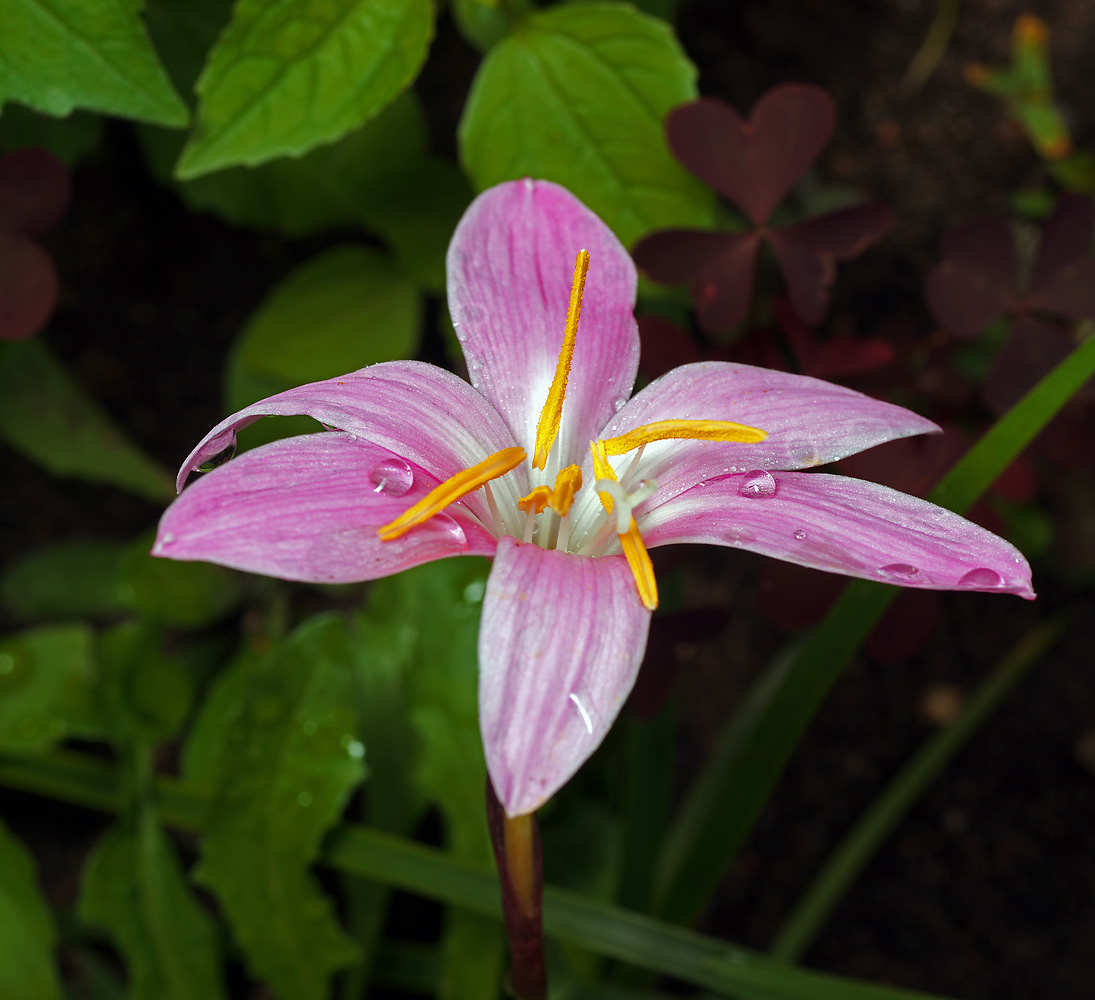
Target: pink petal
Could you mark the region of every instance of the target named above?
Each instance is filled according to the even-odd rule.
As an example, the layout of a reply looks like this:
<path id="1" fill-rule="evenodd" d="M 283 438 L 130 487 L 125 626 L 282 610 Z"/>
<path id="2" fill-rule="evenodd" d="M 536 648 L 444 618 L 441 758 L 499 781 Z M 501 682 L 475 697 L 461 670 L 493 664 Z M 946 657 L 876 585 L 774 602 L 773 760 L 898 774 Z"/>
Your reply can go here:
<path id="1" fill-rule="evenodd" d="M 536 427 L 551 384 L 563 339 L 576 255 L 583 248 L 591 258 L 556 454 L 563 466 L 584 454 L 589 442 L 629 394 L 637 372 L 638 336 L 633 313 L 637 275 L 630 257 L 611 231 L 570 193 L 555 184 L 527 179 L 498 185 L 479 196 L 465 213 L 450 244 L 447 260 L 449 309 L 467 361 L 471 381 L 505 419 L 517 443 L 532 454 Z"/>
<path id="2" fill-rule="evenodd" d="M 696 487 L 639 517 L 639 526 L 648 547 L 689 541 L 738 547 L 817 569 L 910 587 L 1013 593 L 1032 600 L 1031 569 L 1016 547 L 951 511 L 880 485 L 846 477 L 817 473 L 763 473 L 727 476 Z"/>
<path id="3" fill-rule="evenodd" d="M 328 426 L 357 435 L 428 471 L 442 481 L 498 451 L 515 444 L 501 419 L 481 395 L 460 378 L 436 366 L 413 361 L 398 361 L 378 364 L 338 378 L 307 384 L 259 401 L 230 416 L 210 431 L 182 464 L 176 484 L 180 491 L 191 471 L 235 444 L 235 431 L 269 415 L 309 415 Z M 513 500 L 525 485 L 521 466 L 514 474 L 498 481 L 497 489 L 514 491 Z M 486 516 L 478 492 L 468 499 L 474 512 Z"/>
<path id="4" fill-rule="evenodd" d="M 502 539 L 487 586 L 479 635 L 480 686 L 479 691 L 480 721 L 489 773 L 497 795 L 510 817 L 535 811 L 567 781 L 603 740 L 632 688 L 644 653 L 651 614 L 640 602 L 630 570 L 622 557 L 587 558 Z"/>
<path id="5" fill-rule="evenodd" d="M 601 434 L 602 438 L 617 435 L 647 423 L 667 419 L 709 419 L 733 421 L 765 430 L 769 436 L 762 442 L 750 444 L 668 441 L 647 445 L 636 475 L 659 484 L 659 489 L 648 503 L 651 508 L 695 484 L 724 474 L 761 469 L 795 469 L 826 464 L 884 442 L 913 435 L 939 431 L 934 423 L 908 410 L 811 377 L 727 362 L 704 362 L 679 368 L 656 380 L 632 398 Z"/>
<path id="6" fill-rule="evenodd" d="M 345 583 L 379 578 L 431 560 L 462 554 L 493 555 L 495 540 L 458 504 L 397 540 L 382 543 L 375 529 L 392 520 L 437 484 L 437 478 L 383 448 L 341 432 L 321 432 L 281 440 L 246 453 L 195 481 L 170 505 L 161 520 L 152 554 L 182 560 L 203 560 L 269 576 L 318 583 Z"/>

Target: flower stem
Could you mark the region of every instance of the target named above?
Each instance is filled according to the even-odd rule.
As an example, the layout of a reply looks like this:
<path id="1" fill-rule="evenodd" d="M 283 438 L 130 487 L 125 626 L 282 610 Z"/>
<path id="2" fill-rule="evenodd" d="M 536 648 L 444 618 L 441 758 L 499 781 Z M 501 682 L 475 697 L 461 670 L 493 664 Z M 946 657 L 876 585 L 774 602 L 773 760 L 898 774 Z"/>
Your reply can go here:
<path id="1" fill-rule="evenodd" d="M 542 867 L 539 835 L 534 813 L 510 818 L 500 804 L 488 777 L 487 784 L 487 812 L 491 838 L 501 886 L 504 917 L 511 954 L 511 968 L 507 983 L 510 993 L 518 1000 L 545 1000 L 547 992 L 542 932 Z"/>

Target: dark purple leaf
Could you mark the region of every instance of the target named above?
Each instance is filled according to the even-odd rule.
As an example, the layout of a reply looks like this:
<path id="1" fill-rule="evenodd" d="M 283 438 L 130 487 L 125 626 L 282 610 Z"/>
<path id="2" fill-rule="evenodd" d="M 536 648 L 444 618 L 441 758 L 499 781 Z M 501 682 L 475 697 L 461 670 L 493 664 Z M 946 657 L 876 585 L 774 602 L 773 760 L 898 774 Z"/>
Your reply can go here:
<path id="1" fill-rule="evenodd" d="M 51 153 L 43 149 L 27 148 L 0 156 L 0 231 L 35 236 L 48 232 L 63 216 L 71 199 L 71 179 L 65 166 Z"/>
<path id="2" fill-rule="evenodd" d="M 640 342 L 640 370 L 648 379 L 653 379 L 676 367 L 701 360 L 699 351 L 692 337 L 673 322 L 661 316 L 649 314 L 638 318 Z"/>
<path id="3" fill-rule="evenodd" d="M 817 333 L 805 324 L 787 300 L 781 297 L 773 301 L 773 314 L 785 333 L 797 360 L 801 373 L 820 378 L 836 378 L 853 376 L 867 373 L 892 362 L 895 356 L 894 348 L 886 341 L 879 338 L 861 339 L 845 336 L 822 340 Z"/>
<path id="4" fill-rule="evenodd" d="M 1072 193 L 1061 198 L 1044 228 L 1032 274 L 1028 299 L 1044 301 L 1043 290 L 1056 282 L 1061 272 L 1077 261 L 1090 255 L 1095 217 L 1095 206 L 1088 196 Z"/>
<path id="5" fill-rule="evenodd" d="M 1014 302 L 1016 281 L 1014 243 L 1009 227 L 999 220 L 980 220 L 955 227 L 944 236 L 940 246 L 940 262 L 928 275 L 925 287 L 927 303 L 940 326 L 959 336 L 973 336 L 993 320 L 1004 314 Z"/>
<path id="6" fill-rule="evenodd" d="M 893 224 L 894 216 L 892 209 L 882 204 L 868 204 L 849 207 L 769 232 L 768 236 L 784 274 L 792 304 L 803 320 L 811 324 L 818 323 L 824 316 L 828 303 L 828 291 L 835 279 L 837 261 L 851 258 L 882 237 Z"/>
<path id="7" fill-rule="evenodd" d="M 52 259 L 41 247 L 23 236 L 0 231 L 0 340 L 16 340 L 30 337 L 43 327 L 55 308 L 58 294 L 58 280 Z"/>
<path id="8" fill-rule="evenodd" d="M 717 334 L 727 332 L 744 319 L 751 302 L 756 258 L 760 243 L 760 234 L 755 232 L 746 234 L 722 234 L 730 239 L 719 257 L 709 263 L 693 280 L 691 290 L 693 304 L 700 327 L 708 333 Z"/>
<path id="9" fill-rule="evenodd" d="M 1074 320 L 1095 318 L 1095 257 L 1086 256 L 1065 266 L 1056 273 L 1055 277 L 1043 283 L 1036 296 L 1032 294 L 1026 301 L 1029 306 L 1060 314 Z"/>
<path id="10" fill-rule="evenodd" d="M 782 84 L 766 92 L 756 103 L 747 122 L 727 103 L 707 98 L 675 108 L 666 119 L 667 140 L 676 156 L 691 172 L 735 204 L 758 226 L 765 224 L 775 207 L 814 161 L 831 138 L 835 124 L 835 105 L 826 90 L 807 84 Z"/>
<path id="11" fill-rule="evenodd" d="M 1074 345 L 1070 331 L 1061 325 L 1046 322 L 1034 316 L 1024 315 L 1015 321 L 1009 338 L 997 354 L 985 380 L 983 391 L 985 403 L 992 412 L 1002 414 L 1022 397 L 1033 385 L 1069 354 Z"/>
<path id="12" fill-rule="evenodd" d="M 689 229 L 665 229 L 653 233 L 640 240 L 631 251 L 637 266 L 654 280 L 667 285 L 693 279 L 728 249 L 740 242 L 742 235 Z"/>

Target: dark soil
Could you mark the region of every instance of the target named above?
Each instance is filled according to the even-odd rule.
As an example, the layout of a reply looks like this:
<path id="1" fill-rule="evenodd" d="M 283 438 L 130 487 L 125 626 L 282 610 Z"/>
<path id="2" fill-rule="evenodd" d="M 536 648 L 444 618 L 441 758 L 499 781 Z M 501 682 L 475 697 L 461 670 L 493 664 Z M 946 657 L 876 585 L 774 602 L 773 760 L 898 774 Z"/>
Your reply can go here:
<path id="1" fill-rule="evenodd" d="M 1090 596 L 1070 590 L 1049 564 L 1036 567 L 1037 604 L 971 594 L 947 598 L 942 626 L 916 658 L 882 668 L 859 659 L 836 686 L 705 919 L 705 930 L 763 949 L 829 849 L 930 731 L 920 709 L 930 685 L 945 681 L 966 692 L 1037 622 L 1065 605 L 1076 612 L 1069 635 L 1017 690 L 871 863 L 806 958 L 813 967 L 972 1000 L 1078 1000 L 1095 995 L 1095 692 L 1086 637 L 1095 625 Z M 899 223 L 885 243 L 841 270 L 832 320 L 869 333 L 878 322 L 898 316 L 931 332 L 919 289 L 941 231 L 957 220 L 1006 209 L 1009 192 L 1040 178 L 1039 162 L 998 105 L 963 82 L 960 66 L 969 60 L 1006 63 L 1014 17 L 1032 10 L 1050 23 L 1055 77 L 1079 145 L 1095 145 L 1095 97 L 1089 65 L 1095 46 L 1095 5 L 1088 0 L 967 0 L 936 74 L 914 94 L 903 90 L 902 78 L 936 7 L 925 0 L 778 0 L 747 2 L 684 0 L 680 18 L 682 42 L 701 68 L 701 90 L 746 111 L 765 89 L 784 80 L 815 81 L 835 95 L 840 113 L 837 137 L 819 164 L 819 175 L 894 205 Z M 62 277 L 62 303 L 44 338 L 84 385 L 151 455 L 173 468 L 221 413 L 220 373 L 230 342 L 269 287 L 316 246 L 290 244 L 191 215 L 146 175 L 127 125 L 111 124 L 103 149 L 76 171 L 74 209 L 47 241 Z M 685 761 L 701 758 L 749 681 L 786 637 L 757 611 L 760 559 L 713 551 L 690 564 L 688 591 L 700 605 L 721 597 L 735 611 L 725 636 L 700 648 L 682 679 Z M 159 510 L 116 491 L 54 479 L 6 449 L 0 452 L 0 564 L 51 540 L 94 536 L 127 539 L 155 523 Z M 0 791 L 0 809 L 35 837 L 46 883 L 56 899 L 70 901 L 82 852 L 100 827 L 96 818 L 79 830 L 76 810 L 51 805 L 33 819 L 24 812 L 34 800 Z M 444 17 L 422 88 L 449 98 L 431 112 L 438 150 L 451 150 L 455 121 L 476 60 Z"/>

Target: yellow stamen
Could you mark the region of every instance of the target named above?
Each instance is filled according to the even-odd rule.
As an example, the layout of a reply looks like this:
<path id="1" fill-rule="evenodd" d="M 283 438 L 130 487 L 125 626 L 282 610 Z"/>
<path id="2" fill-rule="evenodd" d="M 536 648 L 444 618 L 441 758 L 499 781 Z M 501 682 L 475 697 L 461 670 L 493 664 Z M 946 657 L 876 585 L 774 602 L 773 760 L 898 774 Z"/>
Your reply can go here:
<path id="1" fill-rule="evenodd" d="M 595 480 L 606 479 L 618 481 L 616 474 L 608 461 L 604 441 L 599 439 L 590 443 L 590 447 L 593 463 Z M 614 506 L 614 502 L 610 494 L 603 491 L 598 491 L 598 495 L 606 512 L 611 513 Z"/>
<path id="2" fill-rule="evenodd" d="M 552 495 L 552 491 L 549 487 L 542 485 L 532 490 L 529 494 L 522 498 L 518 502 L 518 509 L 524 512 L 528 512 L 533 507 L 533 514 L 539 514 L 549 505 Z"/>
<path id="3" fill-rule="evenodd" d="M 618 535 L 625 556 L 629 564 L 641 599 L 646 607 L 651 611 L 658 607 L 658 595 L 656 581 L 651 560 L 634 519 L 632 517 L 628 533 Z"/>
<path id="4" fill-rule="evenodd" d="M 619 456 L 655 441 L 677 439 L 747 443 L 754 443 L 765 440 L 768 435 L 762 429 L 727 421 L 705 420 L 685 420 L 669 419 L 642 425 L 622 435 L 606 439 L 602 443 L 606 455 Z"/>
<path id="5" fill-rule="evenodd" d="M 511 471 L 525 460 L 526 452 L 521 447 L 512 447 L 497 452 L 478 464 L 456 474 L 434 489 L 410 508 L 390 523 L 378 529 L 378 534 L 383 541 L 393 540 L 439 513 L 447 506 L 490 481 Z"/>
<path id="6" fill-rule="evenodd" d="M 578 465 L 570 465 L 557 474 L 554 487 L 549 502 L 553 510 L 561 517 L 568 513 L 575 495 L 582 486 L 582 474 Z"/>
<path id="7" fill-rule="evenodd" d="M 576 259 L 563 343 L 560 352 L 555 373 L 549 393 L 538 422 L 533 462 L 534 467 L 541 470 L 545 469 L 548 455 L 559 430 L 563 403 L 573 356 L 585 282 L 590 260 L 588 251 L 580 250 Z"/>
<path id="8" fill-rule="evenodd" d="M 658 595 L 656 581 L 651 560 L 642 539 L 635 519 L 631 517 L 628 531 L 617 534 L 633 575 L 640 598 L 648 609 L 653 610 L 658 606 Z M 604 440 L 595 440 L 590 445 L 596 479 L 619 481 L 607 458 Z M 598 495 L 607 513 L 611 513 L 615 502 L 607 492 L 598 491 Z"/>

